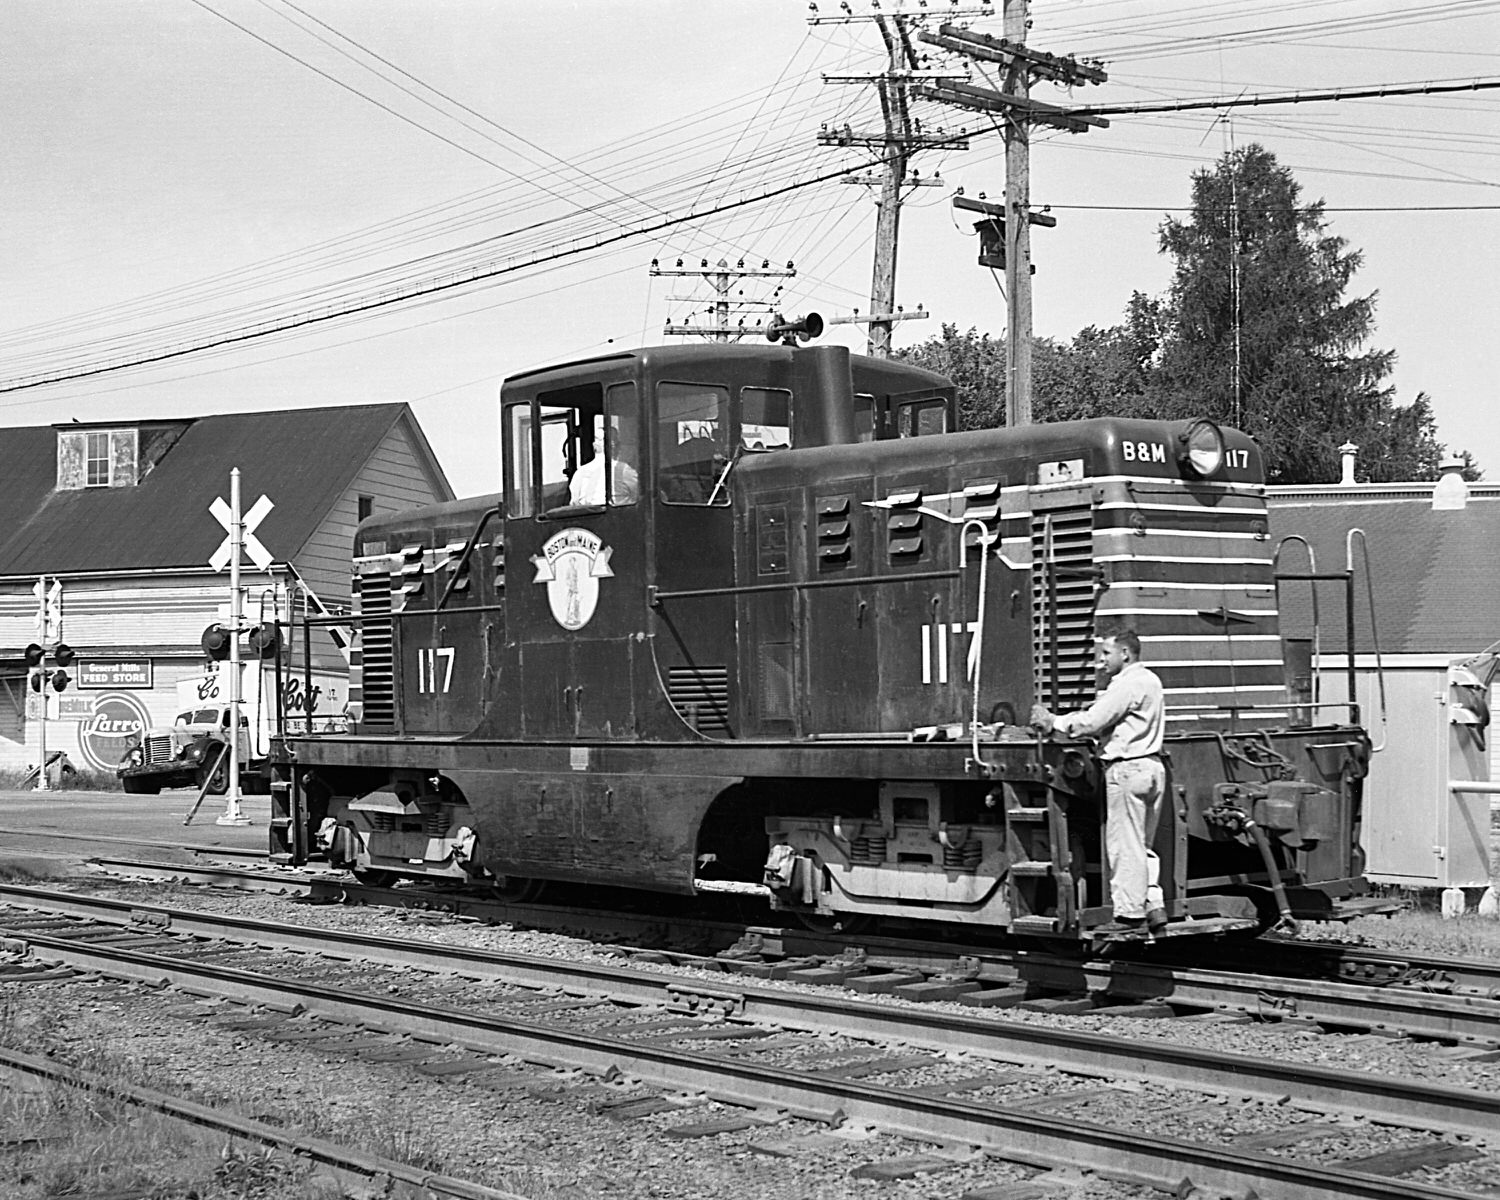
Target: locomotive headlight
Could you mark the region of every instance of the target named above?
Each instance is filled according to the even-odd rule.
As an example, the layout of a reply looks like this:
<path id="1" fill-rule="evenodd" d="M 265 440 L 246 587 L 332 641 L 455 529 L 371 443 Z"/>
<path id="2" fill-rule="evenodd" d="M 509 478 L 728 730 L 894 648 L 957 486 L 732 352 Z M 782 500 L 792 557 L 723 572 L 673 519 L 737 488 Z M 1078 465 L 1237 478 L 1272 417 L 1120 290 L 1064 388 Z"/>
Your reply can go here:
<path id="1" fill-rule="evenodd" d="M 1225 448 L 1223 435 L 1214 423 L 1205 419 L 1197 419 L 1191 423 L 1185 431 L 1178 435 L 1178 461 L 1199 477 L 1207 477 L 1217 472 L 1224 462 Z"/>

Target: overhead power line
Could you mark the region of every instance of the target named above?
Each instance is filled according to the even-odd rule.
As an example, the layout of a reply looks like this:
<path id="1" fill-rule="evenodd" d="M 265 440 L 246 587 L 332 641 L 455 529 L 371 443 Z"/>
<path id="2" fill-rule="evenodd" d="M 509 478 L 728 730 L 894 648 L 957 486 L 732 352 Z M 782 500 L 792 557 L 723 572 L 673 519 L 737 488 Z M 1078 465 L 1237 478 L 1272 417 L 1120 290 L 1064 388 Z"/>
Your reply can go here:
<path id="1" fill-rule="evenodd" d="M 194 342 L 148 351 L 119 360 L 82 364 L 50 373 L 0 381 L 0 394 L 86 377 L 167 360 L 231 344 L 247 342 L 293 329 L 370 311 L 467 286 L 477 282 L 597 250 L 612 245 L 756 204 L 839 178 L 853 170 L 868 170 L 879 164 L 879 159 L 852 167 L 844 167 L 772 189 L 764 193 L 718 204 L 706 210 L 672 217 L 610 235 L 598 235 L 586 244 L 576 244 L 501 265 L 491 265 L 441 277 L 416 281 L 395 291 L 259 324 L 254 327 L 208 337 Z"/>
<path id="2" fill-rule="evenodd" d="M 1128 105 L 1083 106 L 1064 110 L 1068 115 L 1080 117 L 1092 116 L 1133 115 L 1186 111 L 1198 109 L 1216 109 L 1375 98 L 1409 95 L 1432 95 L 1459 92 L 1500 89 L 1500 80 L 1476 80 L 1465 83 L 1429 83 L 1405 85 L 1374 85 L 1353 89 L 1335 89 L 1331 91 L 1213 98 Z"/>

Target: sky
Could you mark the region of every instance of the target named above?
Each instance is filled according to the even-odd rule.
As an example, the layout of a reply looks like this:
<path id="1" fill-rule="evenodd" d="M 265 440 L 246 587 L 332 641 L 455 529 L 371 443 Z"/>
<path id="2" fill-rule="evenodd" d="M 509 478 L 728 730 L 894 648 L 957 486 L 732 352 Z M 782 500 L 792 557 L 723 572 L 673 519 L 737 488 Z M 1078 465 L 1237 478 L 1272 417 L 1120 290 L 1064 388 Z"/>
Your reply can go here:
<path id="1" fill-rule="evenodd" d="M 669 340 L 663 325 L 701 319 L 713 290 L 698 276 L 651 275 L 651 264 L 795 265 L 795 275 L 737 278 L 734 298 L 751 325 L 771 308 L 840 319 L 867 312 L 876 207 L 869 187 L 828 177 L 867 160 L 860 152 L 817 145 L 820 127 L 877 128 L 879 105 L 870 85 L 825 82 L 824 75 L 876 72 L 884 55 L 872 21 L 812 24 L 807 0 L 292 0 L 7 0 L 0 8 L 0 106 L 5 128 L 0 186 L 0 427 L 378 402 L 409 402 L 459 496 L 499 489 L 498 387 L 506 375 L 571 358 Z M 1133 292 L 1163 293 L 1172 275 L 1157 239 L 1163 219 L 1186 214 L 1192 172 L 1253 141 L 1271 150 L 1364 261 L 1349 294 L 1379 293 L 1373 347 L 1394 349 L 1397 402 L 1431 395 L 1442 441 L 1500 478 L 1497 228 L 1500 209 L 1500 90 L 1125 117 L 1081 136 L 1038 130 L 1032 149 L 1032 205 L 1049 206 L 1058 226 L 1033 230 L 1035 332 L 1060 339 L 1119 322 Z M 1032 95 L 1058 104 L 1117 104 L 1500 78 L 1500 0 L 1031 0 L 1033 47 L 1103 62 L 1109 82 L 1068 92 L 1038 83 Z M 902 209 L 897 304 L 930 315 L 897 325 L 898 348 L 938 335 L 942 323 L 1002 334 L 1005 299 L 952 195 L 1000 197 L 1005 172 L 999 137 L 982 117 L 923 104 L 924 127 L 971 131 L 970 149 L 922 153 L 912 165 L 939 185 L 914 188 Z M 862 325 L 833 324 L 824 338 L 863 349 Z M 999 13 L 960 18 L 998 36 Z M 849 0 L 852 14 L 868 16 L 873 0 Z M 839 15 L 838 0 L 819 0 L 821 16 Z M 85 378 L 35 383 L 77 369 Z"/>

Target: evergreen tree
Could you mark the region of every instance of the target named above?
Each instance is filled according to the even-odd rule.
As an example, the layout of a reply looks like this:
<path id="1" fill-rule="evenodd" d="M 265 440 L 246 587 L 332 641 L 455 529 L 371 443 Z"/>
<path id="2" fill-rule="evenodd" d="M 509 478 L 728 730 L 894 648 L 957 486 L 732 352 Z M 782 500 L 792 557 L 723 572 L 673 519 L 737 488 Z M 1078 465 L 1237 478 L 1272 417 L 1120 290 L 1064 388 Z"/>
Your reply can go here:
<path id="1" fill-rule="evenodd" d="M 1433 478 L 1443 454 L 1427 397 L 1400 409 L 1386 380 L 1395 356 L 1391 351 L 1362 349 L 1374 328 L 1375 295 L 1344 298 L 1362 256 L 1326 230 L 1322 203 L 1300 204 L 1300 186 L 1266 149 L 1253 145 L 1226 154 L 1213 169 L 1194 173 L 1191 214 L 1186 221 L 1166 220 L 1161 231 L 1161 249 L 1176 260 L 1176 275 L 1161 309 L 1161 354 L 1152 382 L 1155 411 L 1166 417 L 1205 416 L 1246 430 L 1260 441 L 1272 482 L 1327 482 L 1339 478 L 1338 445 L 1349 440 L 1361 446 L 1360 460 L 1378 480 Z"/>
<path id="2" fill-rule="evenodd" d="M 1269 481 L 1280 483 L 1334 482 L 1340 475 L 1338 446 L 1349 440 L 1359 446 L 1360 477 L 1378 481 L 1435 479 L 1444 454 L 1428 395 L 1400 407 L 1387 380 L 1394 358 L 1392 351 L 1362 349 L 1374 330 L 1375 296 L 1344 298 L 1362 256 L 1326 230 L 1322 203 L 1300 204 L 1300 186 L 1267 150 L 1255 145 L 1226 154 L 1213 168 L 1194 173 L 1192 214 L 1184 221 L 1166 220 L 1161 231 L 1161 249 L 1175 258 L 1175 278 L 1164 298 L 1134 294 L 1121 325 L 1083 330 L 1068 344 L 1040 337 L 1033 342 L 1033 416 L 1038 422 L 1108 415 L 1180 419 L 1202 416 L 1249 431 L 1262 444 Z M 1003 425 L 1007 350 L 1003 339 L 945 324 L 941 333 L 900 356 L 949 376 L 957 384 L 962 429 Z M 1465 475 L 1481 477 L 1471 458 Z"/>

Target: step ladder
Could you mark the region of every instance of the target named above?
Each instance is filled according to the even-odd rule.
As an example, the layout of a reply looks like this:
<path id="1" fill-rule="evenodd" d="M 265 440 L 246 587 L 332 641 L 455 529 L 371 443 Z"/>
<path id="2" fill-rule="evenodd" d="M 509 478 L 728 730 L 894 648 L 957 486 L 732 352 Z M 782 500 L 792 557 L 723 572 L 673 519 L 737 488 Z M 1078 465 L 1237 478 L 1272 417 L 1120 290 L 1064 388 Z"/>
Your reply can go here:
<path id="1" fill-rule="evenodd" d="M 270 791 L 271 797 L 270 837 L 272 861 L 296 865 L 306 862 L 309 854 L 305 800 L 293 764 L 273 760 L 270 765 L 271 773 Z"/>
<path id="2" fill-rule="evenodd" d="M 1077 876 L 1066 808 L 1052 789 L 1040 788 L 1025 792 L 1010 783 L 1006 787 L 1006 847 L 1008 860 L 1007 885 L 1013 932 L 1056 936 L 1077 933 L 1080 908 L 1080 891 L 1084 881 L 1080 870 Z"/>

